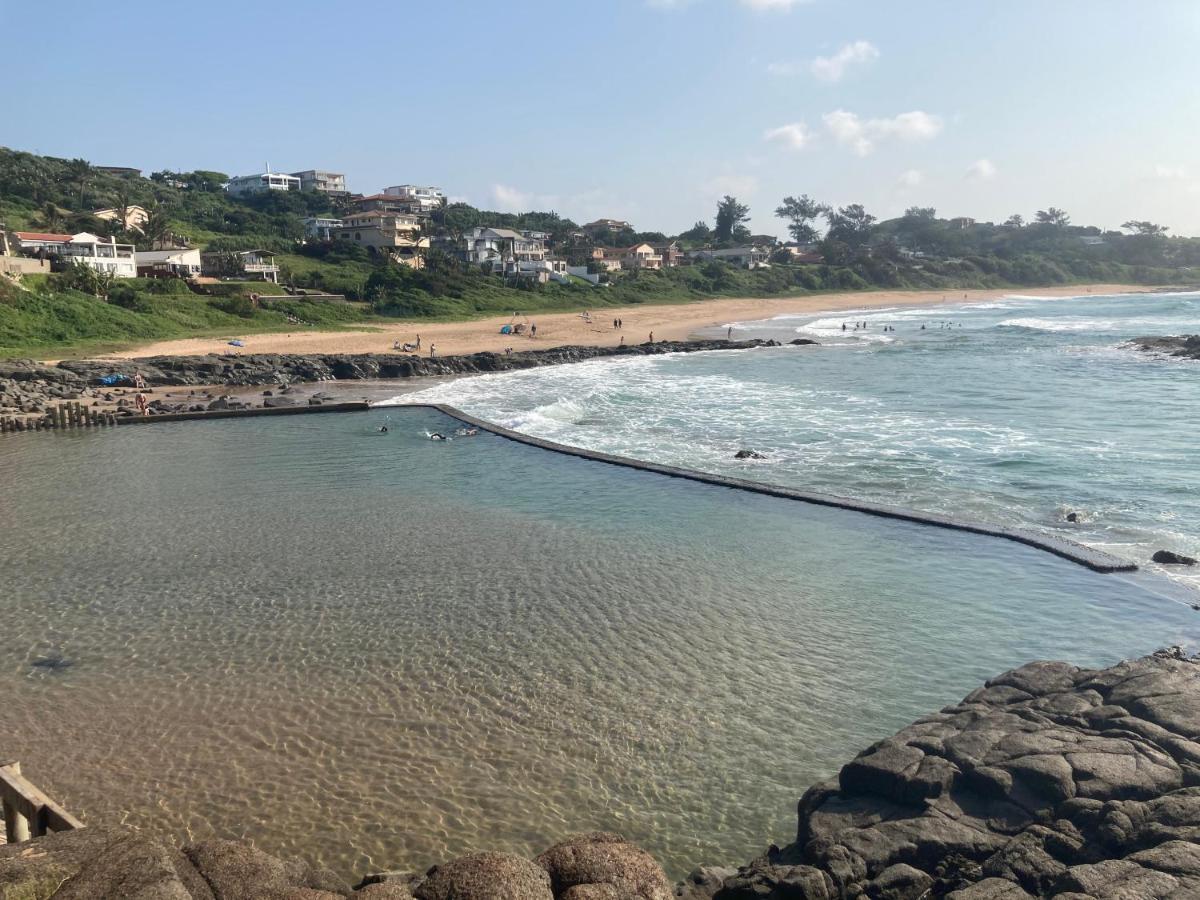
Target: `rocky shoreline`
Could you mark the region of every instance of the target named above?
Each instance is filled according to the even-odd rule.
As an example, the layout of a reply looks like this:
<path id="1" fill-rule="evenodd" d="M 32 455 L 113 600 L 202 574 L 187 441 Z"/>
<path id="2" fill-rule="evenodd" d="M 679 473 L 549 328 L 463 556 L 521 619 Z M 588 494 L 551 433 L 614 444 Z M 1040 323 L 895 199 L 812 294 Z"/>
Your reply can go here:
<path id="1" fill-rule="evenodd" d="M 126 416 L 135 415 L 133 376 L 139 372 L 148 388 L 149 414 L 205 411 L 212 402 L 215 409 L 248 408 L 253 406 L 320 405 L 324 397 L 287 397 L 296 385 L 495 373 L 598 359 L 779 346 L 775 341 L 703 340 L 647 343 L 614 347 L 567 346 L 499 354 L 485 352 L 465 356 L 431 357 L 406 354 L 345 354 L 160 356 L 121 360 L 66 360 L 52 365 L 31 360 L 0 360 L 0 417 L 13 416 L 20 422 L 20 430 L 33 430 L 53 407 L 63 402 L 76 402 Z M 163 390 L 173 388 L 243 388 L 255 386 L 273 388 L 259 401 L 246 394 L 233 398 L 221 394 Z M 791 342 L 796 345 L 817 343 L 802 339 Z M 114 376 L 123 376 L 119 382 L 109 385 Z"/>
<path id="2" fill-rule="evenodd" d="M 0 898 L 136 897 L 145 900 L 232 900 L 250 898 L 413 900 L 781 900 L 923 900 L 1022 900 L 1033 897 L 1085 900 L 1200 897 L 1200 659 L 1173 649 L 1097 671 L 1058 662 L 1036 662 L 1000 675 L 952 706 L 930 715 L 864 750 L 828 782 L 811 787 L 799 801 L 796 839 L 738 868 L 703 867 L 673 886 L 652 856 L 613 833 L 589 833 L 567 839 L 532 859 L 511 854 L 477 853 L 419 871 L 368 874 L 353 888 L 333 873 L 266 854 L 246 842 L 211 840 L 174 847 L 121 828 L 87 828 L 0 848 Z"/>
<path id="3" fill-rule="evenodd" d="M 1200 335 L 1180 335 L 1178 336 L 1151 336 L 1135 338 L 1128 342 L 1127 346 L 1145 352 L 1172 357 L 1200 360 Z"/>

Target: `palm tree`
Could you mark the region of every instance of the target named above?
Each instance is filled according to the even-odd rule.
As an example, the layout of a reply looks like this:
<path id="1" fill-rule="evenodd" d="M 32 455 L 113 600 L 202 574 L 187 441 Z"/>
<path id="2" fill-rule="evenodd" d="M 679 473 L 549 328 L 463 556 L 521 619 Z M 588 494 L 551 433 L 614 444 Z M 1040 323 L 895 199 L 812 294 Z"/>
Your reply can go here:
<path id="1" fill-rule="evenodd" d="M 171 234 L 167 208 L 159 204 L 152 204 L 147 210 L 147 217 L 142 226 L 143 240 L 152 250 L 165 244 Z"/>
<path id="2" fill-rule="evenodd" d="M 54 202 L 47 201 L 44 205 L 41 212 L 41 220 L 43 225 L 49 232 L 54 233 L 58 231 L 63 225 L 64 218 L 61 209 Z"/>
<path id="3" fill-rule="evenodd" d="M 82 210 L 84 206 L 84 192 L 86 185 L 92 174 L 92 167 L 86 160 L 79 158 L 70 160 L 67 164 L 67 174 L 71 181 L 78 182 L 79 188 L 79 209 Z"/>

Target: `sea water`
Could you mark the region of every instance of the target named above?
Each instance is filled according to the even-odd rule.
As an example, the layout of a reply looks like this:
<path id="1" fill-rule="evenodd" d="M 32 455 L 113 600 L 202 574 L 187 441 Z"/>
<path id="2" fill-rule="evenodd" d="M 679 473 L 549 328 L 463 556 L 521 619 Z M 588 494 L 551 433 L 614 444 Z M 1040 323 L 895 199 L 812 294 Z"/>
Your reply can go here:
<path id="1" fill-rule="evenodd" d="M 796 799 L 861 749 L 921 715 L 956 701 L 989 676 L 1038 657 L 1101 666 L 1169 644 L 1198 645 L 1200 618 L 1141 579 L 1100 574 L 1019 544 L 651 475 L 527 447 L 489 434 L 431 442 L 428 432 L 452 432 L 455 424 L 431 410 L 384 409 L 365 413 L 229 420 L 7 436 L 0 441 L 0 758 L 20 760 L 29 777 L 90 825 L 128 822 L 171 840 L 248 836 L 270 852 L 301 855 L 351 876 L 373 869 L 421 868 L 475 849 L 536 853 L 573 831 L 608 828 L 638 841 L 679 877 L 697 863 L 738 863 L 794 835 Z M 662 414 L 664 435 L 689 427 L 684 392 L 672 390 L 676 410 Z M 733 374 L 692 376 L 717 387 L 737 384 Z"/>
<path id="2" fill-rule="evenodd" d="M 1165 548 L 1200 558 L 1200 361 L 1155 357 L 1124 346 L 1131 337 L 1200 333 L 1200 293 L 1064 297 L 1009 296 L 998 301 L 922 308 L 854 309 L 827 315 L 794 315 L 731 325 L 735 339 L 819 340 L 820 346 L 638 357 L 486 376 L 447 383 L 402 399 L 446 403 L 523 432 L 568 444 L 708 471 L 1056 534 L 1147 565 L 1155 550 Z M 1159 570 L 1182 583 L 1200 588 L 1200 570 Z M 739 462 L 733 455 L 741 448 L 757 450 L 768 458 Z M 725 325 L 707 336 L 725 337 Z"/>

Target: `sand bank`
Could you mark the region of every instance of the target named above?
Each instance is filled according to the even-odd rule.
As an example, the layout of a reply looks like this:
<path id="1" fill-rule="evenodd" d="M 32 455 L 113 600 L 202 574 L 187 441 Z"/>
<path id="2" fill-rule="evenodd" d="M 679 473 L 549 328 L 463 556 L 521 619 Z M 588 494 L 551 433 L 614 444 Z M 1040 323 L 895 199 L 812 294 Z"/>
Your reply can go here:
<path id="1" fill-rule="evenodd" d="M 656 340 L 687 340 L 704 329 L 775 316 L 897 306 L 924 306 L 992 300 L 1015 293 L 1045 296 L 1148 292 L 1152 287 L 1111 284 L 1097 284 L 1038 288 L 955 291 L 879 291 L 817 294 L 795 297 L 706 300 L 675 304 L 626 306 L 594 310 L 590 323 L 576 313 L 536 314 L 529 318 L 537 325 L 537 336 L 499 334 L 500 328 L 513 320 L 508 315 L 461 322 L 386 322 L 365 331 L 315 331 L 161 341 L 110 354 L 109 358 L 222 353 L 228 350 L 226 340 L 242 336 L 247 344 L 243 353 L 362 353 L 391 351 L 394 341 L 413 341 L 419 334 L 424 355 L 434 343 L 440 356 L 465 355 L 483 351 L 500 352 L 510 346 L 519 349 L 547 348 L 562 345 L 617 346 L 623 333 L 627 343 L 642 343 L 652 331 Z M 613 318 L 623 319 L 623 332 L 614 331 Z"/>

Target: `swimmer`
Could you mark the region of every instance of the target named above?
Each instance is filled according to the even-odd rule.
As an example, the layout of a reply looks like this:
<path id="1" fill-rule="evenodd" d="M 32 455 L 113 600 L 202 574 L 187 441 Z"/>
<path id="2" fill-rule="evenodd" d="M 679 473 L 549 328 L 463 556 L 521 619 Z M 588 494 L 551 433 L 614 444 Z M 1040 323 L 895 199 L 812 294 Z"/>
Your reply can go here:
<path id="1" fill-rule="evenodd" d="M 388 427 L 385 423 L 376 428 L 378 433 L 388 433 Z"/>
<path id="2" fill-rule="evenodd" d="M 435 441 L 439 441 L 448 440 L 445 435 L 438 432 L 435 432 L 428 434 L 428 439 Z"/>

